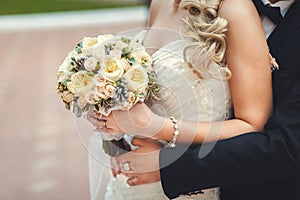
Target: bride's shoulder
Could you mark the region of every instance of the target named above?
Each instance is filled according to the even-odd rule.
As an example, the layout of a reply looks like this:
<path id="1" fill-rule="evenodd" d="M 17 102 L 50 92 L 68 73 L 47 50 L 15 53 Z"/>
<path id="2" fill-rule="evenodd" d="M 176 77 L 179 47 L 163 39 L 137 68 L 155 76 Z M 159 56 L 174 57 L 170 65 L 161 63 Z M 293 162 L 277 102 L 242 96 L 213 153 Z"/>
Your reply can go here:
<path id="1" fill-rule="evenodd" d="M 257 15 L 257 12 L 253 3 L 252 0 L 222 0 L 220 5 L 219 12 L 218 11 L 219 15 L 220 16 L 226 19 L 230 22 L 231 21 L 237 21 L 242 19 L 244 21 L 246 19 L 255 15 Z"/>

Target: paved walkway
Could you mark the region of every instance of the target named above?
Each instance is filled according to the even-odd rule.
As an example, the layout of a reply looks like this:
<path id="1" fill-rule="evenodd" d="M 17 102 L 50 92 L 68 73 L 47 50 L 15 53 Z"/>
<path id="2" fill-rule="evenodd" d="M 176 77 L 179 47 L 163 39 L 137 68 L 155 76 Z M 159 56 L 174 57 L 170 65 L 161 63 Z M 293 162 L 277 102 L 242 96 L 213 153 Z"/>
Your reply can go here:
<path id="1" fill-rule="evenodd" d="M 48 16 L 49 24 L 46 15 L 31 16 L 27 18 L 22 16 L 6 18 L 0 16 L 0 56 L 1 60 L 0 69 L 0 158 L 0 199 L 11 200 L 69 200 L 81 200 L 89 198 L 88 187 L 87 154 L 79 139 L 75 130 L 71 113 L 65 110 L 56 92 L 56 71 L 58 66 L 74 44 L 84 36 L 106 33 L 117 33 L 121 31 L 144 26 L 146 16 L 139 17 L 135 14 L 141 15 L 146 13 L 144 8 L 140 10 L 126 10 L 104 11 L 98 14 L 106 17 L 92 23 L 72 23 L 71 16 L 69 27 L 59 19 L 67 19 L 66 15 Z M 83 15 L 90 19 L 97 15 L 75 13 L 79 20 Z M 53 23 L 51 16 L 56 18 L 57 24 Z M 114 21 L 110 16 L 115 15 Z M 130 18 L 132 14 L 137 17 Z M 129 20 L 124 20 L 125 16 Z M 11 24 L 14 20 L 15 24 Z"/>

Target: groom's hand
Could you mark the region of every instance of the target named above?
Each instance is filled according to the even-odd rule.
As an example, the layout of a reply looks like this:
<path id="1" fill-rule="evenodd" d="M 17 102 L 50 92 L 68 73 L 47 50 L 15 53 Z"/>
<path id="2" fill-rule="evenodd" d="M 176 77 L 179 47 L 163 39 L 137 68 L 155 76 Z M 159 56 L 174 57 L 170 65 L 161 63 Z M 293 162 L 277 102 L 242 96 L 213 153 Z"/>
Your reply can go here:
<path id="1" fill-rule="evenodd" d="M 131 186 L 149 183 L 156 182 L 160 180 L 159 157 L 159 152 L 162 147 L 161 143 L 151 139 L 145 138 L 139 138 L 135 137 L 132 141 L 132 144 L 139 147 L 135 150 L 119 156 L 117 158 L 120 164 L 120 167 L 123 174 L 128 177 L 127 183 Z"/>

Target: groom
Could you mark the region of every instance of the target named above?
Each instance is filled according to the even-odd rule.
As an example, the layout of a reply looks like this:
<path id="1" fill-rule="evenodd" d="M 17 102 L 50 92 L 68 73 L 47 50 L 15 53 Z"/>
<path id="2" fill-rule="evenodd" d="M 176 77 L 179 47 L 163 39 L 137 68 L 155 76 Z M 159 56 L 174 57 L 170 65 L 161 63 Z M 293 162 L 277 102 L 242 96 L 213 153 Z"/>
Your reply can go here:
<path id="1" fill-rule="evenodd" d="M 280 70 L 273 73 L 274 112 L 265 127 L 264 131 L 245 134 L 237 137 L 217 142 L 209 154 L 203 158 L 199 157 L 199 150 L 211 144 L 205 144 L 190 148 L 184 152 L 184 147 L 168 148 L 162 148 L 153 161 L 144 159 L 142 163 L 130 154 L 124 154 L 119 157 L 120 162 L 130 161 L 131 166 L 134 166 L 137 172 L 150 165 L 167 166 L 160 170 L 138 176 L 142 181 L 138 184 L 149 182 L 160 176 L 165 194 L 170 198 L 174 198 L 183 195 L 191 194 L 206 188 L 221 187 L 221 200 L 300 200 L 300 1 L 253 0 L 261 16 L 268 40 L 271 53 L 277 60 L 280 66 Z M 280 6 L 281 10 L 276 20 L 268 11 L 265 12 L 263 6 L 271 2 L 275 6 Z M 138 140 L 134 141 L 146 152 L 147 141 Z M 168 165 L 165 164 L 172 159 L 183 153 L 178 159 Z"/>

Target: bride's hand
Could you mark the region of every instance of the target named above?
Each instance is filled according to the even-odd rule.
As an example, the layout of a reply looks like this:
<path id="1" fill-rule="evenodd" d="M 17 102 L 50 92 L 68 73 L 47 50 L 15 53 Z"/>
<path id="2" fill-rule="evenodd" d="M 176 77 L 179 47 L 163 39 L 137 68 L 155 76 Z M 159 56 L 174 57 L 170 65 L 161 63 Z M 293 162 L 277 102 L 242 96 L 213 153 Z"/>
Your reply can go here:
<path id="1" fill-rule="evenodd" d="M 128 111 L 116 110 L 111 112 L 110 116 L 102 116 L 102 120 L 98 114 L 91 112 L 88 115 L 88 119 L 97 129 L 101 129 L 101 132 L 108 133 L 128 133 L 141 136 L 148 137 L 154 136 L 160 131 L 164 124 L 165 119 L 155 114 L 150 110 L 146 104 L 142 103 L 138 103 Z"/>

